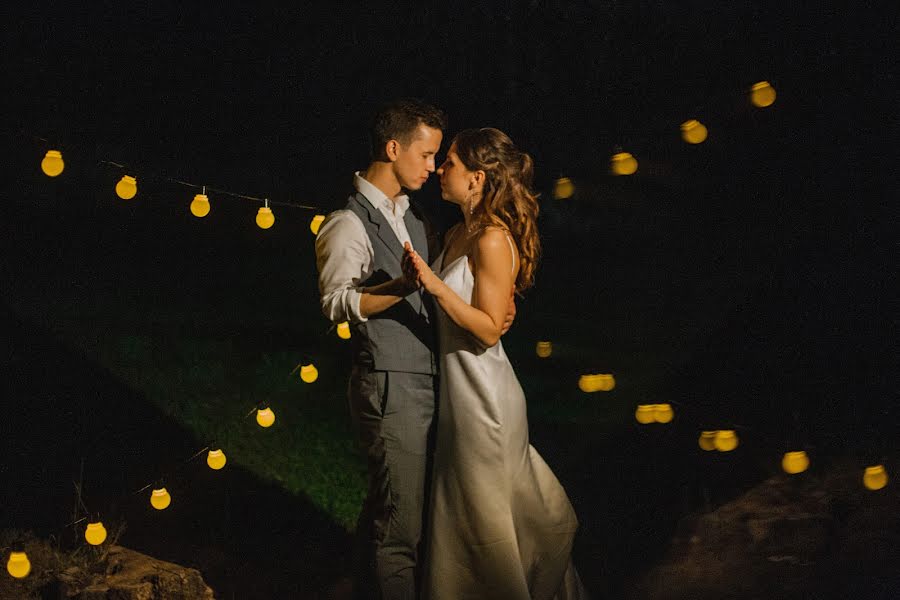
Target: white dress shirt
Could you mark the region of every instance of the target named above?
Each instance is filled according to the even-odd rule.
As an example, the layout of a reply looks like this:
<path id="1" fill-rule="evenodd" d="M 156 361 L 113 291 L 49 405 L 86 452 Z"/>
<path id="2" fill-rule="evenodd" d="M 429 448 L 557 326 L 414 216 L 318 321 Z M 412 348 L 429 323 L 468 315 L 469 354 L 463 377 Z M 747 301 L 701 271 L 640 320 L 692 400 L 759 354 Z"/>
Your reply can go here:
<path id="1" fill-rule="evenodd" d="M 316 238 L 316 250 L 321 306 L 326 317 L 334 323 L 346 321 L 363 322 L 368 320 L 360 314 L 361 282 L 371 277 L 374 258 L 373 246 L 361 220 L 354 212 L 344 209 L 331 213 L 321 225 Z M 378 209 L 386 219 L 402 246 L 406 242 L 412 243 L 403 218 L 409 207 L 409 197 L 403 193 L 391 200 L 378 188 L 355 172 L 354 177 L 354 186 L 374 208 Z"/>

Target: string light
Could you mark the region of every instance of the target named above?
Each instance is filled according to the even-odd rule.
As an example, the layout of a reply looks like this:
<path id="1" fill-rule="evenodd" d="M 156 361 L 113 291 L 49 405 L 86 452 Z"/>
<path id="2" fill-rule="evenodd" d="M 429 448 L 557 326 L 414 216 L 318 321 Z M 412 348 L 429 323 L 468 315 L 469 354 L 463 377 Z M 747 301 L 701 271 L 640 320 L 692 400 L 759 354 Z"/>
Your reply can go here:
<path id="1" fill-rule="evenodd" d="M 888 476 L 883 465 L 874 465 L 865 468 L 863 479 L 863 483 L 866 488 L 873 491 L 881 490 L 888 484 Z"/>
<path id="2" fill-rule="evenodd" d="M 649 424 L 654 422 L 654 413 L 655 407 L 652 405 L 646 404 L 648 405 L 638 405 L 638 406 L 635 412 L 635 418 L 638 423 L 643 424 Z"/>
<path id="3" fill-rule="evenodd" d="M 621 175 L 625 176 L 634 174 L 637 170 L 638 166 L 638 162 L 633 155 L 627 152 L 620 152 L 613 155 L 611 159 L 611 166 L 612 172 L 616 175 Z"/>
<path id="4" fill-rule="evenodd" d="M 556 180 L 553 192 L 553 197 L 558 200 L 563 199 L 567 199 L 574 195 L 575 187 L 570 178 L 562 177 Z"/>
<path id="5" fill-rule="evenodd" d="M 537 356 L 541 358 L 547 358 L 551 356 L 553 348 L 552 347 L 552 343 L 549 341 L 537 341 L 535 351 Z"/>
<path id="6" fill-rule="evenodd" d="M 785 453 L 782 460 L 782 469 L 788 474 L 797 474 L 805 471 L 808 469 L 810 462 L 808 457 L 805 451 L 791 451 Z"/>
<path id="7" fill-rule="evenodd" d="M 55 177 L 61 174 L 64 169 L 64 162 L 60 151 L 54 150 L 48 150 L 41 163 L 41 168 L 44 174 L 50 177 Z"/>
<path id="8" fill-rule="evenodd" d="M 126 200 L 133 199 L 137 192 L 136 178 L 125 174 L 115 187 L 115 192 L 121 199 Z"/>
<path id="9" fill-rule="evenodd" d="M 171 496 L 164 486 L 162 488 L 152 490 L 150 501 L 151 505 L 157 510 L 163 510 L 170 506 L 171 502 Z"/>
<path id="10" fill-rule="evenodd" d="M 754 84 L 751 88 L 751 102 L 756 106 L 760 108 L 764 108 L 772 105 L 776 98 L 776 93 L 774 89 L 768 81 L 761 81 Z"/>
<path id="11" fill-rule="evenodd" d="M 256 218 L 256 224 L 262 229 L 269 229 L 274 225 L 275 219 L 274 215 L 271 209 L 268 205 L 268 199 L 265 199 L 265 203 L 264 206 L 259 208 Z"/>
<path id="12" fill-rule="evenodd" d="M 275 421 L 275 414 L 268 405 L 264 403 L 260 403 L 256 416 L 257 423 L 262 427 L 265 428 L 271 427 Z"/>
<path id="13" fill-rule="evenodd" d="M 102 544 L 107 538 L 107 531 L 102 522 L 98 521 L 97 522 L 89 523 L 86 528 L 84 539 L 91 545 L 97 546 Z"/>
<path id="14" fill-rule="evenodd" d="M 717 431 L 702 431 L 699 437 L 698 442 L 701 449 L 705 451 L 712 451 L 716 449 L 715 440 Z"/>
<path id="15" fill-rule="evenodd" d="M 715 448 L 721 452 L 729 452 L 733 450 L 738 446 L 739 442 L 738 436 L 734 430 L 721 430 L 716 432 L 714 440 Z"/>
<path id="16" fill-rule="evenodd" d="M 27 577 L 31 570 L 31 564 L 27 555 L 21 547 L 17 547 L 11 551 L 7 564 L 7 571 L 13 578 L 20 579 Z"/>
<path id="17" fill-rule="evenodd" d="M 615 378 L 610 374 L 590 374 L 580 376 L 578 384 L 580 389 L 586 393 L 590 393 L 600 391 L 611 391 L 615 386 Z"/>
<path id="18" fill-rule="evenodd" d="M 316 367 L 311 363 L 305 365 L 301 365 L 300 372 L 300 376 L 302 381 L 306 383 L 312 383 L 316 381 L 318 377 L 318 371 Z"/>
<path id="19" fill-rule="evenodd" d="M 691 144 L 699 144 L 703 142 L 707 139 L 708 132 L 706 127 L 697 120 L 691 119 L 681 124 L 681 134 L 684 141 Z"/>
<path id="20" fill-rule="evenodd" d="M 310 229 L 313 234 L 317 235 L 320 227 L 324 220 L 325 220 L 325 216 L 320 214 L 316 214 L 312 219 L 310 223 Z"/>
<path id="21" fill-rule="evenodd" d="M 193 215 L 199 218 L 202 218 L 208 215 L 210 211 L 210 205 L 209 200 L 206 194 L 206 189 L 204 185 L 202 193 L 195 196 L 190 206 L 190 210 Z"/>
<path id="22" fill-rule="evenodd" d="M 224 453 L 221 449 L 210 449 L 207 456 L 207 463 L 210 468 L 214 470 L 220 470 L 225 466 L 227 459 Z"/>
<path id="23" fill-rule="evenodd" d="M 664 424 L 670 423 L 674 417 L 674 412 L 671 405 L 667 403 L 653 405 L 653 417 L 656 422 Z"/>
<path id="24" fill-rule="evenodd" d="M 350 327 L 348 322 L 342 322 L 336 325 L 336 331 L 339 338 L 344 339 L 350 339 L 351 335 Z"/>

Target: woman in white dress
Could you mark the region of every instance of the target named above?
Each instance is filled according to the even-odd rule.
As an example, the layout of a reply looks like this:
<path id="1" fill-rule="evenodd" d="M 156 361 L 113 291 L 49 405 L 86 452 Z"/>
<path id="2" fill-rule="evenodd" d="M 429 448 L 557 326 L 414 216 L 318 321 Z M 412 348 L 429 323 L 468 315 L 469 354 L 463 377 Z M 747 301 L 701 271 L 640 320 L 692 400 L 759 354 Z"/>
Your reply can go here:
<path id="1" fill-rule="evenodd" d="M 587 597 L 570 557 L 578 520 L 562 486 L 534 448 L 530 446 L 524 394 L 500 341 L 511 290 L 520 292 L 531 285 L 540 248 L 536 224 L 538 208 L 531 186 L 533 170 L 531 156 L 517 149 L 508 136 L 493 127 L 463 131 L 455 138 L 439 171 L 443 199 L 461 206 L 465 221 L 448 231 L 445 247 L 432 269 L 408 246 L 404 269 L 436 300 L 438 311 L 441 376 L 438 420 L 428 528 L 429 543 L 424 569 L 423 597 L 432 600 L 555 600 Z"/>

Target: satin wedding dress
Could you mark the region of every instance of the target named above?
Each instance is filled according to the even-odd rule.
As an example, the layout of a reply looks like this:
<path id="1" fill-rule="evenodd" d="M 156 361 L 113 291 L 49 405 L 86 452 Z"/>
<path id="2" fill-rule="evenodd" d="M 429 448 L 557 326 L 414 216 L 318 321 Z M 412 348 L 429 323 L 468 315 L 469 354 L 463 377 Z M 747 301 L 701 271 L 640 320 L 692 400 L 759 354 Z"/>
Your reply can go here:
<path id="1" fill-rule="evenodd" d="M 570 557 L 578 521 L 567 495 L 549 467 L 529 443 L 525 396 L 500 342 L 486 349 L 470 334 L 458 326 L 438 307 L 441 371 L 436 448 L 432 480 L 428 549 L 424 567 L 424 598 L 431 600 L 573 600 L 587 597 Z M 474 281 L 466 255 L 444 266 L 442 253 L 434 264 L 439 277 L 466 302 L 471 303 Z"/>

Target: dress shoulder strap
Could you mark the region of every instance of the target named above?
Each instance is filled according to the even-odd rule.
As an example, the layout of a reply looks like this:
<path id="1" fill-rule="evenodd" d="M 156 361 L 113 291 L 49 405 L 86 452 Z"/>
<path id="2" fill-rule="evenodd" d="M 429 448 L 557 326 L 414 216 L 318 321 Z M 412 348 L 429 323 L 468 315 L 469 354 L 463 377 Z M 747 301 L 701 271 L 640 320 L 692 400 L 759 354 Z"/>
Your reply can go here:
<path id="1" fill-rule="evenodd" d="M 508 231 L 505 231 L 505 235 L 508 242 L 510 246 L 512 257 L 512 267 L 511 272 L 515 274 L 516 264 L 516 248 L 514 243 L 512 240 L 510 235 Z"/>

